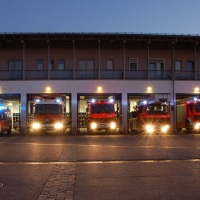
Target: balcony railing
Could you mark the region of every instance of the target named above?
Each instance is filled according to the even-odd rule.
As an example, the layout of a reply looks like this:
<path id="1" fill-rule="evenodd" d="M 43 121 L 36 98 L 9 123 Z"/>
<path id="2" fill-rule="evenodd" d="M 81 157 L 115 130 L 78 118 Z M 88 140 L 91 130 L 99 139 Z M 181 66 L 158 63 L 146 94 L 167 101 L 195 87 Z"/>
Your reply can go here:
<path id="1" fill-rule="evenodd" d="M 174 75 L 174 79 L 177 80 L 195 80 L 195 73 L 194 72 L 182 71 L 177 71 L 179 72 L 175 72 Z"/>
<path id="2" fill-rule="evenodd" d="M 48 71 L 46 70 L 38 70 L 40 71 L 36 70 L 26 70 L 25 73 L 25 80 L 41 80 L 48 79 Z"/>
<path id="3" fill-rule="evenodd" d="M 148 79 L 148 71 L 146 70 L 142 71 L 125 71 L 125 79 Z"/>
<path id="4" fill-rule="evenodd" d="M 0 80 L 55 80 L 74 80 L 72 79 L 79 80 L 98 80 L 96 79 L 105 80 L 124 80 L 122 79 L 129 80 L 172 80 L 173 75 L 172 71 L 168 70 L 162 71 L 153 71 L 143 70 L 133 71 L 113 70 L 99 70 L 101 71 L 95 70 L 88 71 L 80 70 L 52 70 L 48 72 L 48 70 L 25 70 L 24 72 L 19 70 L 0 70 Z M 193 72 L 183 71 L 179 71 L 174 73 L 174 80 L 200 80 L 200 72 L 195 73 Z"/>
<path id="5" fill-rule="evenodd" d="M 0 70 L 0 80 L 22 80 L 23 78 L 23 72 L 21 71 L 15 71 L 17 70 L 10 71 L 4 70 Z"/>

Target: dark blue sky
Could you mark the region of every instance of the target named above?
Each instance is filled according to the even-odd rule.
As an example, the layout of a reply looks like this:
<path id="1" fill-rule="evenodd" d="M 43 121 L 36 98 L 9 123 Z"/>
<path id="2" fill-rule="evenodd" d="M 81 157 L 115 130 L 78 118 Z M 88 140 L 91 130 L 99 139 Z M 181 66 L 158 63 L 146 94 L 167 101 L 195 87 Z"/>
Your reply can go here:
<path id="1" fill-rule="evenodd" d="M 157 33 L 161 34 L 165 33 L 170 34 L 200 34 L 200 0 L 0 0 L 0 32 L 80 32 L 116 32 L 151 33 Z"/>

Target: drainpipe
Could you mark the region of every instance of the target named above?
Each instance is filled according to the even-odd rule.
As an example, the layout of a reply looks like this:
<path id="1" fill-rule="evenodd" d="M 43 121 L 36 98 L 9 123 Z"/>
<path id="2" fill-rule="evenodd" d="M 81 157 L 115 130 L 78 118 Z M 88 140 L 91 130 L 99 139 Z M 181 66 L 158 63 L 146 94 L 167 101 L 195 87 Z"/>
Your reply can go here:
<path id="1" fill-rule="evenodd" d="M 172 113 L 171 118 L 171 123 L 173 130 L 173 132 L 176 132 L 176 96 L 175 87 L 175 83 L 174 78 L 175 80 L 175 74 L 174 59 L 174 44 L 173 42 L 171 49 L 171 59 L 172 75 L 172 97 L 170 105 L 171 104 L 172 104 L 172 108 L 174 109 L 171 109 Z"/>

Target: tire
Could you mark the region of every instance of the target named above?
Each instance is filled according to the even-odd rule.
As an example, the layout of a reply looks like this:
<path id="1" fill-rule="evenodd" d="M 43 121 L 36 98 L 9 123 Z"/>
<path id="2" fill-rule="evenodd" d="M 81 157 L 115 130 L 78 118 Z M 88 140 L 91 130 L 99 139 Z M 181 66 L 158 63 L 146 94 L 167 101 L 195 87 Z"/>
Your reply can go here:
<path id="1" fill-rule="evenodd" d="M 191 126 L 189 121 L 187 121 L 186 124 L 187 133 L 189 134 L 192 133 L 193 129 L 192 126 Z"/>
<path id="2" fill-rule="evenodd" d="M 93 132 L 89 125 L 87 127 L 87 132 L 88 134 L 92 134 Z"/>
<path id="3" fill-rule="evenodd" d="M 177 132 L 181 132 L 182 130 L 182 128 L 177 128 Z"/>
<path id="4" fill-rule="evenodd" d="M 7 129 L 7 134 L 10 135 L 11 133 L 11 127 L 9 127 L 8 131 Z"/>

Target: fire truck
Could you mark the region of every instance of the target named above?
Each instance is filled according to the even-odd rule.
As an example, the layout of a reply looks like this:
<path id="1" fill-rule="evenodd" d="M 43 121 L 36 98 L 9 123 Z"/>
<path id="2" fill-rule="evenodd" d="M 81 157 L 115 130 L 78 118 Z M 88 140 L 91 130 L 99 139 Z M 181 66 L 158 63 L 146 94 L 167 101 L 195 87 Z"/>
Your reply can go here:
<path id="1" fill-rule="evenodd" d="M 9 108 L 4 105 L 1 105 L 0 108 L 0 134 L 4 134 L 2 133 L 7 132 L 7 134 L 10 134 L 12 129 L 12 121 L 11 112 Z"/>
<path id="2" fill-rule="evenodd" d="M 88 133 L 92 133 L 96 130 L 97 131 L 106 130 L 104 131 L 112 133 L 116 132 L 117 124 L 117 114 L 115 106 L 115 102 L 113 99 L 103 100 L 97 100 L 93 99 L 89 101 L 88 100 L 86 107 L 86 115 L 87 127 L 87 131 Z"/>
<path id="3" fill-rule="evenodd" d="M 67 127 L 67 121 L 65 118 L 64 113 L 65 107 L 64 103 L 61 98 L 46 99 L 44 98 L 38 98 L 34 100 L 33 105 L 33 114 L 32 119 L 30 125 L 30 131 L 37 132 L 41 131 L 40 130 L 44 131 L 53 130 L 59 132 L 63 132 Z"/>
<path id="4" fill-rule="evenodd" d="M 153 101 L 141 100 L 134 109 L 136 110 L 131 113 L 130 126 L 131 131 L 134 131 L 139 132 L 143 131 L 150 134 L 155 133 L 165 133 L 169 132 L 170 128 L 170 107 L 169 103 L 165 102 L 157 102 Z"/>
<path id="5" fill-rule="evenodd" d="M 198 132 L 196 131 L 200 131 L 200 99 L 196 98 L 190 98 L 188 99 L 182 100 L 182 101 L 177 103 L 177 129 L 180 130 L 183 128 L 185 128 L 188 132 L 193 131 Z"/>

